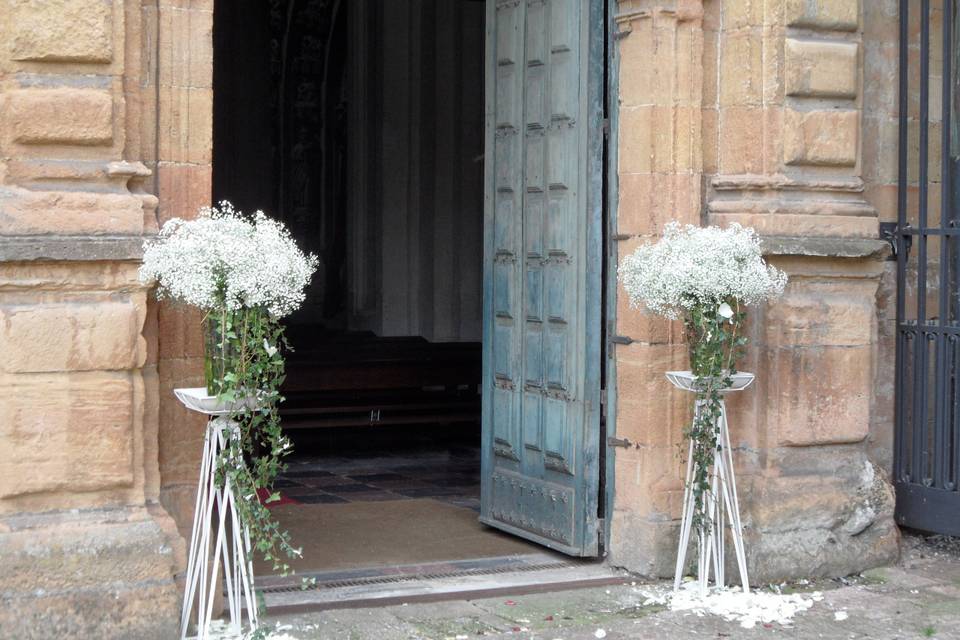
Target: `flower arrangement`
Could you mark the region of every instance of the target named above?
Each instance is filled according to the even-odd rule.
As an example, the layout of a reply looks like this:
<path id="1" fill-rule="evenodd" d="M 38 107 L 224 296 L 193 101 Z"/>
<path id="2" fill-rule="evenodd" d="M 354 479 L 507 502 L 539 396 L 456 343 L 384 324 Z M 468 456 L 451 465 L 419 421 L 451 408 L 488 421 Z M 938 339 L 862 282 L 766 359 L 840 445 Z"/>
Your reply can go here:
<path id="1" fill-rule="evenodd" d="M 244 308 L 262 308 L 278 319 L 297 309 L 305 299 L 304 291 L 317 267 L 317 257 L 303 254 L 283 224 L 269 218 L 260 210 L 249 217 L 238 211 L 227 201 L 222 201 L 218 207 L 202 207 L 197 218 L 189 221 L 174 218 L 166 222 L 155 240 L 147 242 L 140 272 L 141 281 L 156 281 L 158 298 L 167 298 L 209 311 L 224 309 L 234 311 Z"/>
<path id="2" fill-rule="evenodd" d="M 764 261 L 759 238 L 753 229 L 734 224 L 726 228 L 685 226 L 671 221 L 665 226 L 662 238 L 655 243 L 647 243 L 623 259 L 617 274 L 632 304 L 672 320 L 682 319 L 690 353 L 691 370 L 697 381 L 696 403 L 699 408 L 693 423 L 685 434 L 693 443 L 693 463 L 697 471 L 691 482 L 694 499 L 693 527 L 701 533 L 709 524 L 703 497 L 709 489 L 708 473 L 718 441 L 718 420 L 721 408 L 721 392 L 731 386 L 737 363 L 748 340 L 742 329 L 747 307 L 781 296 L 787 281 L 787 275 Z"/>
<path id="3" fill-rule="evenodd" d="M 156 238 L 145 243 L 140 278 L 144 283 L 155 283 L 157 297 L 196 307 L 204 311 L 205 355 L 205 375 L 208 394 L 235 408 L 229 417 L 238 425 L 218 461 L 217 480 L 222 485 L 228 478 L 236 494 L 238 515 L 248 528 L 253 546 L 284 575 L 290 571 L 285 558 L 299 557 L 300 551 L 291 546 L 288 532 L 281 530 L 259 498 L 265 493 L 270 496 L 264 502 L 279 500 L 271 485 L 284 466 L 282 459 L 291 452 L 291 443 L 281 430 L 277 405 L 283 400 L 278 389 L 284 378 L 283 350 L 287 347 L 280 319 L 298 308 L 304 299 L 304 290 L 317 266 L 317 257 L 302 253 L 284 225 L 259 211 L 247 216 L 225 201 L 218 206 L 201 208 L 196 219 L 188 221 L 176 218 L 167 221 Z"/>

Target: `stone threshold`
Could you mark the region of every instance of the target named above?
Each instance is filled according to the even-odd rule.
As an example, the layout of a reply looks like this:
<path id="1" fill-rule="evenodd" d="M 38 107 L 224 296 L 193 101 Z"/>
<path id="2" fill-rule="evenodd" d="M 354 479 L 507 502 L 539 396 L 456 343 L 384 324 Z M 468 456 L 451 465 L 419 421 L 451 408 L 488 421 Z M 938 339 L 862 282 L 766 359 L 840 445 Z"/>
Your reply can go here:
<path id="1" fill-rule="evenodd" d="M 421 603 L 526 594 L 619 584 L 630 578 L 627 573 L 613 569 L 602 562 L 569 558 L 550 553 L 537 553 L 524 555 L 461 561 L 304 574 L 284 578 L 266 577 L 258 580 L 258 590 L 263 597 L 269 615 L 296 613 L 334 609 L 389 606 L 407 603 Z M 314 579 L 316 583 L 305 590 L 300 586 L 304 577 Z"/>

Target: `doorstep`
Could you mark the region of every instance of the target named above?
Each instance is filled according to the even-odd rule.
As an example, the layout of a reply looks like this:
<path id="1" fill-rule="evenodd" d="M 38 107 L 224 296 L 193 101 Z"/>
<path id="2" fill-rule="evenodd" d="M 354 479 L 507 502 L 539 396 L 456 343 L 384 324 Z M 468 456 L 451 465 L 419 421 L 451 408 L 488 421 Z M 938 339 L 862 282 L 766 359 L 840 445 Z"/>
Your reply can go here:
<path id="1" fill-rule="evenodd" d="M 536 553 L 483 559 L 359 569 L 355 570 L 300 574 L 283 578 L 270 576 L 257 579 L 257 591 L 262 595 L 268 615 L 346 608 L 389 606 L 398 604 L 461 600 L 620 584 L 628 574 L 610 567 L 601 561 L 575 559 L 551 553 Z M 304 590 L 301 585 L 304 578 L 315 579 L 315 583 Z"/>

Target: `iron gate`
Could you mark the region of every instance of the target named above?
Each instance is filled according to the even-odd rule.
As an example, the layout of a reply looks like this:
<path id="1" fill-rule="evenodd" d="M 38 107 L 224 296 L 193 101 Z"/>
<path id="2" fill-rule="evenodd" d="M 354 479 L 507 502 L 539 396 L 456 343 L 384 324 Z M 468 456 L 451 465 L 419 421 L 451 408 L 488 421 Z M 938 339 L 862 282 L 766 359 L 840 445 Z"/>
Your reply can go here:
<path id="1" fill-rule="evenodd" d="M 960 289 L 960 213 L 955 206 L 959 184 L 956 109 L 957 52 L 954 34 L 958 31 L 955 0 L 900 0 L 899 151 L 898 220 L 896 230 L 897 285 L 896 418 L 894 473 L 897 498 L 897 523 L 932 532 L 960 535 Z"/>

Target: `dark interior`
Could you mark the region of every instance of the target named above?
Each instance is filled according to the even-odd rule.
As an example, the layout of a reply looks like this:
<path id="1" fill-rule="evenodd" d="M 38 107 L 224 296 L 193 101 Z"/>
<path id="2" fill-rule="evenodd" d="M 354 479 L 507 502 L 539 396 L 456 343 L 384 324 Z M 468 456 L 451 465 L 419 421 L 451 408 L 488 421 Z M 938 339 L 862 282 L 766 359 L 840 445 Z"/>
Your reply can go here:
<path id="1" fill-rule="evenodd" d="M 215 5 L 213 200 L 228 199 L 245 212 L 260 209 L 286 223 L 303 249 L 317 254 L 320 264 L 303 307 L 285 321 L 293 351 L 289 355 L 282 423 L 301 450 L 321 445 L 326 450 L 376 441 L 378 446 L 423 440 L 479 441 L 483 144 L 483 67 L 484 3 L 473 0 L 277 0 L 243 3 L 221 0 Z"/>

